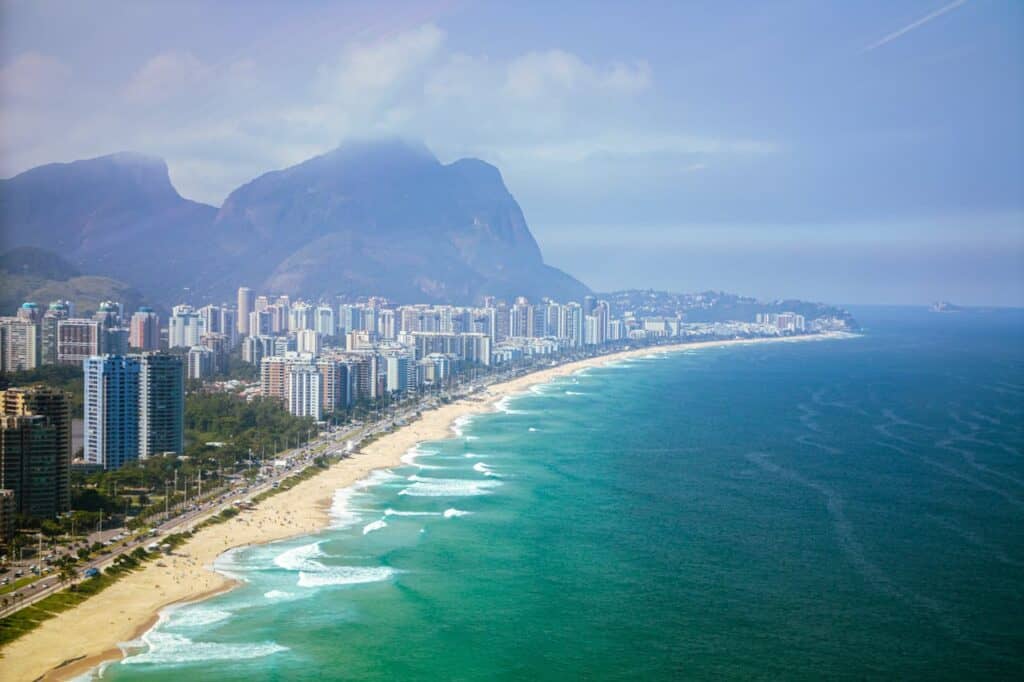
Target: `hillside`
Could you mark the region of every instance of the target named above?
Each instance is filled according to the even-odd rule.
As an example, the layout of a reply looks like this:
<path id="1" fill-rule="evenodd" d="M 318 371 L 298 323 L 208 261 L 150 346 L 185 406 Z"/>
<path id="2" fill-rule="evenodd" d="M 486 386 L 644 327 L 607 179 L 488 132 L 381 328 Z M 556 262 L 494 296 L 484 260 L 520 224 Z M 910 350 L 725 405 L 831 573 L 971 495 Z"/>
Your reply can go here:
<path id="1" fill-rule="evenodd" d="M 220 210 L 182 198 L 171 184 L 164 161 L 129 153 L 36 168 L 0 183 L 0 251 L 25 245 L 55 249 L 81 270 L 130 282 L 156 303 L 174 304 L 189 287 L 197 300 L 230 300 L 239 284 L 295 296 L 384 295 L 399 301 L 471 302 L 485 295 L 578 298 L 589 291 L 582 283 L 545 263 L 520 209 L 495 167 L 473 158 L 442 165 L 423 145 L 394 140 L 349 144 L 289 168 L 267 173 L 232 192 Z"/>

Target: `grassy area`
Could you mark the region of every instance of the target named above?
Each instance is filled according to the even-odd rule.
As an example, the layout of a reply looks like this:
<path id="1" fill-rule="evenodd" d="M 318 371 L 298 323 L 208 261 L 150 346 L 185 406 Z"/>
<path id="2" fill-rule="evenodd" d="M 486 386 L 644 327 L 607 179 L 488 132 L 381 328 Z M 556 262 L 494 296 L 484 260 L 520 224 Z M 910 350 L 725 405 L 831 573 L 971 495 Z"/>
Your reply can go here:
<path id="1" fill-rule="evenodd" d="M 29 575 L 18 579 L 6 586 L 0 587 L 0 595 L 9 593 L 19 589 L 24 586 L 41 579 L 42 576 Z"/>
<path id="2" fill-rule="evenodd" d="M 44 622 L 64 611 L 72 608 L 104 590 L 125 575 L 139 568 L 146 562 L 158 557 L 160 553 L 151 553 L 140 547 L 129 554 L 121 555 L 112 565 L 95 577 L 83 580 L 68 589 L 57 592 L 0 620 L 0 648 L 32 631 Z M 279 493 L 290 489 L 322 472 L 338 461 L 340 457 L 318 457 L 315 463 L 282 480 L 277 487 L 263 492 L 253 498 L 253 502 L 257 503 Z M 229 506 L 196 525 L 193 531 L 171 534 L 162 541 L 173 549 L 186 542 L 196 532 L 207 527 L 226 522 L 238 515 L 240 510 Z M 370 442 L 375 438 L 371 437 L 364 442 Z"/>
<path id="3" fill-rule="evenodd" d="M 122 577 L 140 568 L 143 564 L 160 556 L 160 554 L 148 552 L 141 547 L 128 554 L 122 555 L 110 566 L 95 577 L 82 580 L 68 589 L 57 592 L 0 620 L 0 648 L 38 627 L 44 622 L 78 605 L 109 587 Z M 171 549 L 177 548 L 191 537 L 192 533 L 177 533 L 164 538 L 164 543 L 170 545 Z"/>

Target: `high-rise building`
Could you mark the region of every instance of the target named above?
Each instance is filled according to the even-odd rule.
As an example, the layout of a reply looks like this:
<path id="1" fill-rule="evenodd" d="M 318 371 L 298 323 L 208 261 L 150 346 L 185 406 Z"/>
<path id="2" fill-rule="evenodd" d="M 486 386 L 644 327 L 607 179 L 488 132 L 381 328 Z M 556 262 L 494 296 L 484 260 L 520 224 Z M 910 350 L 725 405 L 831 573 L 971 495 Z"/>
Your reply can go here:
<path id="1" fill-rule="evenodd" d="M 248 324 L 249 336 L 269 336 L 273 334 L 273 316 L 271 312 L 267 310 L 254 311 L 249 314 L 249 322 Z"/>
<path id="2" fill-rule="evenodd" d="M 288 314 L 289 318 L 288 329 L 294 331 L 310 329 L 311 330 L 316 328 L 316 309 L 309 304 L 303 301 L 298 301 L 291 305 Z"/>
<path id="3" fill-rule="evenodd" d="M 337 334 L 334 311 L 330 305 L 320 304 L 316 309 L 316 318 L 315 330 L 324 336 L 332 337 Z"/>
<path id="4" fill-rule="evenodd" d="M 104 330 L 121 326 L 123 305 L 118 302 L 110 301 L 104 301 L 100 303 L 99 308 L 92 318 L 99 322 Z"/>
<path id="5" fill-rule="evenodd" d="M 15 495 L 14 490 L 0 489 L 0 544 L 7 545 L 13 540 L 15 534 L 16 524 L 16 512 Z"/>
<path id="6" fill-rule="evenodd" d="M 158 350 L 160 338 L 159 318 L 152 308 L 142 306 L 132 316 L 130 323 L 130 332 L 129 339 L 131 347 L 145 351 Z"/>
<path id="7" fill-rule="evenodd" d="M 40 323 L 41 341 L 41 352 L 40 363 L 44 365 L 57 364 L 58 346 L 58 325 L 60 320 L 67 319 L 70 315 L 70 304 L 66 301 L 52 301 L 49 306 Z"/>
<path id="8" fill-rule="evenodd" d="M 146 457 L 163 453 L 181 454 L 184 450 L 184 379 L 182 357 L 165 353 L 144 353 L 140 359 L 138 412 L 139 416 L 139 456 Z"/>
<path id="9" fill-rule="evenodd" d="M 411 369 L 413 372 L 413 377 L 415 377 L 415 368 L 407 356 L 388 356 L 386 359 L 386 388 L 389 393 L 402 392 L 407 391 L 410 387 L 409 375 Z"/>
<path id="10" fill-rule="evenodd" d="M 42 313 L 38 306 L 38 304 L 34 302 L 24 302 L 18 310 L 16 315 L 18 319 L 24 320 L 31 323 L 37 323 L 41 320 Z"/>
<path id="11" fill-rule="evenodd" d="M 102 330 L 102 348 L 104 353 L 111 354 L 127 354 L 130 348 L 130 329 L 123 327 L 111 327 Z"/>
<path id="12" fill-rule="evenodd" d="M 188 350 L 187 359 L 187 375 L 189 379 L 194 379 L 201 380 L 212 376 L 215 371 L 214 353 L 210 348 L 203 346 L 194 346 Z"/>
<path id="13" fill-rule="evenodd" d="M 330 412 L 339 408 L 345 408 L 351 405 L 355 398 L 354 374 L 349 363 L 336 357 L 318 358 L 316 365 L 321 376 L 321 404 L 324 412 Z"/>
<path id="14" fill-rule="evenodd" d="M 33 517 L 49 518 L 59 513 L 57 472 L 60 452 L 57 430 L 46 417 L 37 415 L 0 416 L 0 488 L 14 491 L 14 505 L 17 513 Z"/>
<path id="15" fill-rule="evenodd" d="M 107 355 L 89 357 L 84 362 L 85 412 L 85 461 L 91 464 L 99 465 L 106 469 L 116 469 L 139 458 L 139 384 L 140 364 L 138 356 L 119 356 Z"/>
<path id="16" fill-rule="evenodd" d="M 321 375 L 316 365 L 311 362 L 292 362 L 287 364 L 286 373 L 287 408 L 292 415 L 303 417 L 311 417 L 317 420 L 322 419 L 322 382 Z"/>
<path id="17" fill-rule="evenodd" d="M 207 331 L 205 321 L 202 316 L 189 305 L 178 305 L 173 308 L 168 327 L 168 348 L 187 347 L 199 345 L 200 337 Z"/>
<path id="18" fill-rule="evenodd" d="M 312 329 L 302 329 L 296 333 L 296 350 L 301 353 L 309 353 L 317 356 L 321 350 L 321 337 L 320 333 Z"/>
<path id="19" fill-rule="evenodd" d="M 34 369 L 39 365 L 41 345 L 40 326 L 30 319 L 18 317 L 5 317 L 0 319 L 0 371 L 10 372 Z"/>
<path id="20" fill-rule="evenodd" d="M 28 387 L 12 387 L 0 393 L 0 415 L 13 416 L 44 416 L 55 431 L 57 442 L 57 452 L 53 472 L 45 475 L 52 477 L 55 489 L 56 511 L 60 513 L 70 510 L 70 467 L 72 455 L 72 425 L 69 396 L 65 392 L 41 384 Z"/>
<path id="21" fill-rule="evenodd" d="M 105 349 L 103 345 L 104 336 L 100 321 L 77 318 L 59 319 L 57 326 L 57 364 L 80 365 L 89 357 L 103 353 Z"/>
<path id="22" fill-rule="evenodd" d="M 286 398 L 286 370 L 287 362 L 284 357 L 276 355 L 262 358 L 260 363 L 261 393 L 264 397 L 273 398 L 284 402 Z"/>
<path id="23" fill-rule="evenodd" d="M 259 366 L 263 358 L 275 355 L 274 337 L 268 336 L 247 336 L 242 343 L 242 360 L 253 365 Z"/>
<path id="24" fill-rule="evenodd" d="M 514 337 L 526 337 L 531 336 L 530 330 L 532 322 L 532 308 L 525 298 L 520 297 L 516 302 L 509 310 L 509 336 Z"/>
<path id="25" fill-rule="evenodd" d="M 254 298 L 252 290 L 247 287 L 239 287 L 237 294 L 237 332 L 241 335 L 247 335 L 250 333 L 249 326 L 249 315 L 254 309 Z"/>

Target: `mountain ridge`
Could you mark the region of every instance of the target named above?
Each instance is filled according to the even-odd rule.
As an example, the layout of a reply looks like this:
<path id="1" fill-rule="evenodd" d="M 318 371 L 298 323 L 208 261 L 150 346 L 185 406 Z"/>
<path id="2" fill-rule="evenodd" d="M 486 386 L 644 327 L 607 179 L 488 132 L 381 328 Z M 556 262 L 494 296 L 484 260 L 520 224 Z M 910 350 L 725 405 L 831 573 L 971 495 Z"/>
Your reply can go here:
<path id="1" fill-rule="evenodd" d="M 497 168 L 478 159 L 463 159 L 442 165 L 424 144 L 395 139 L 352 142 L 293 166 L 264 173 L 232 191 L 219 208 L 186 199 L 176 192 L 163 159 L 127 152 L 61 164 L 46 164 L 0 182 L 0 252 L 25 245 L 57 250 L 79 269 L 128 281 L 159 302 L 169 305 L 187 287 L 194 296 L 207 300 L 229 299 L 235 287 L 246 285 L 295 296 L 384 295 L 399 301 L 470 303 L 485 295 L 576 298 L 590 292 L 580 281 L 544 263 L 541 251 Z"/>

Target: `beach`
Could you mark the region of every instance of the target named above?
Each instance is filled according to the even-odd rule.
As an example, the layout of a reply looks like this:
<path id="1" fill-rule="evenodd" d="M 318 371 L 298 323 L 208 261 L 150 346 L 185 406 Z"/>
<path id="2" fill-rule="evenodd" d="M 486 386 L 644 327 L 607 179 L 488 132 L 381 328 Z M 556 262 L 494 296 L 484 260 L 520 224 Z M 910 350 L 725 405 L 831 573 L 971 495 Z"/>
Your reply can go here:
<path id="1" fill-rule="evenodd" d="M 211 568 L 219 555 L 232 548 L 266 543 L 319 531 L 329 523 L 329 506 L 336 491 L 365 478 L 371 471 L 402 465 L 401 457 L 418 443 L 452 437 L 452 424 L 459 418 L 494 410 L 495 401 L 528 390 L 531 386 L 616 360 L 694 349 L 745 344 L 815 340 L 842 335 L 817 335 L 813 336 L 703 342 L 634 349 L 556 366 L 488 387 L 486 391 L 422 413 L 418 419 L 374 441 L 322 473 L 264 501 L 224 523 L 206 527 L 160 563 L 152 562 L 114 584 L 100 595 L 44 623 L 40 627 L 1 650 L 0 675 L 4 680 L 65 679 L 75 677 L 105 661 L 122 657 L 118 644 L 136 639 L 154 624 L 158 613 L 168 605 L 199 600 L 231 588 L 234 582 Z"/>

